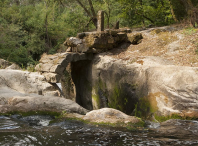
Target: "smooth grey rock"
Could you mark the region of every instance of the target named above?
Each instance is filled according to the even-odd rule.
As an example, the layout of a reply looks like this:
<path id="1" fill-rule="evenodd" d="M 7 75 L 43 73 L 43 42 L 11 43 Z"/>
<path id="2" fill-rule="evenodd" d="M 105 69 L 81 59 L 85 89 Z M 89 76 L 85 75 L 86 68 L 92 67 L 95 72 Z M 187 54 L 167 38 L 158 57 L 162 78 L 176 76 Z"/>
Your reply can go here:
<path id="1" fill-rule="evenodd" d="M 32 111 L 37 112 L 41 111 L 52 112 L 57 112 L 61 113 L 64 111 L 71 113 L 74 113 L 85 114 L 89 111 L 83 108 L 73 101 L 61 97 L 51 96 L 33 95 L 29 95 L 17 96 L 18 95 L 11 96 L 6 95 L 8 96 L 0 97 L 0 101 L 4 101 L 4 103 L 0 105 L 0 111 L 1 113 L 18 112 L 28 112 Z M 11 92 L 13 91 L 8 91 Z"/>
<path id="2" fill-rule="evenodd" d="M 94 110 L 89 112 L 85 115 L 83 119 L 86 120 L 88 120 L 92 122 L 101 123 L 101 122 L 106 123 L 117 123 L 121 122 L 128 123 L 132 123 L 134 124 L 142 121 L 136 117 L 132 116 L 129 116 L 125 114 L 118 110 L 110 108 L 101 108 L 103 109 Z"/>

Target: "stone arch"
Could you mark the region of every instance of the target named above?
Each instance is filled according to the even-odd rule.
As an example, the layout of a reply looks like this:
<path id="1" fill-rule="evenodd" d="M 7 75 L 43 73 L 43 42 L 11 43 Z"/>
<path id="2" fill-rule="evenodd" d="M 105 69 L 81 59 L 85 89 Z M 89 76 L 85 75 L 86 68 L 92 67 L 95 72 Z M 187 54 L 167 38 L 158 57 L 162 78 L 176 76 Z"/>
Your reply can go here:
<path id="1" fill-rule="evenodd" d="M 61 78 L 62 77 L 63 77 L 65 71 L 69 64 L 71 64 L 71 73 L 72 81 L 74 82 L 76 94 L 75 101 L 80 105 L 87 109 L 92 110 L 92 103 L 91 90 L 92 86 L 91 83 L 91 79 L 89 79 L 90 83 L 88 88 L 82 85 L 88 81 L 86 76 L 92 71 L 87 71 L 91 66 L 91 62 L 93 55 L 94 54 L 88 53 L 81 53 L 67 52 L 65 53 L 59 53 L 52 55 L 50 55 L 44 54 L 39 61 L 40 63 L 34 68 L 39 72 L 45 77 L 46 81 L 53 84 L 54 83 L 59 83 Z"/>
<path id="2" fill-rule="evenodd" d="M 64 53 L 59 53 L 52 55 L 50 55 L 44 54 L 39 61 L 40 63 L 35 67 L 36 71 L 40 72 L 43 76 L 44 75 L 47 81 L 47 82 L 52 83 L 58 83 L 60 79 L 63 74 L 65 69 L 68 65 L 71 62 L 75 62 L 83 60 L 92 60 L 92 58 L 93 54 L 89 53 L 79 53 L 68 52 Z"/>

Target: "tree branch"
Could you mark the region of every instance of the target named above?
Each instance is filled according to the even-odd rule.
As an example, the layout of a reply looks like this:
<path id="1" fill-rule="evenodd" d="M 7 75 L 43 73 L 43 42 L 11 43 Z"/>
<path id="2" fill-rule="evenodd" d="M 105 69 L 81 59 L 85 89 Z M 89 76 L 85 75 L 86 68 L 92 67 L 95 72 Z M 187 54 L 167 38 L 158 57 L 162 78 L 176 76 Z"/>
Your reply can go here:
<path id="1" fill-rule="evenodd" d="M 146 16 L 137 12 L 135 12 L 135 14 L 140 15 L 151 22 L 152 23 L 154 24 L 154 21 Z"/>
<path id="2" fill-rule="evenodd" d="M 76 0 L 77 2 L 84 10 L 88 15 L 90 17 L 92 17 L 91 13 L 90 13 L 84 5 L 78 0 Z"/>
<path id="3" fill-rule="evenodd" d="M 90 0 L 88 0 L 91 10 L 91 11 L 93 15 L 93 17 L 96 17 L 96 15 L 95 11 L 93 7 L 92 1 Z"/>

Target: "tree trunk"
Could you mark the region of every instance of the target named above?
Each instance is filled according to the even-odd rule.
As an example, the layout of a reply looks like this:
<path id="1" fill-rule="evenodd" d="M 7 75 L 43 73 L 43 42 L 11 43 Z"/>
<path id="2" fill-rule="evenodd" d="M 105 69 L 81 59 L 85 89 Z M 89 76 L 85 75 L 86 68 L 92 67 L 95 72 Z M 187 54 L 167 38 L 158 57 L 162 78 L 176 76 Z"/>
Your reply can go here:
<path id="1" fill-rule="evenodd" d="M 47 45 L 47 49 L 45 51 L 48 53 L 50 49 L 51 45 L 50 44 L 50 39 L 48 33 L 48 23 L 47 18 L 48 20 L 48 15 L 46 13 L 45 26 L 46 31 Z"/>
<path id="2" fill-rule="evenodd" d="M 172 16 L 175 22 L 178 22 L 178 18 L 177 20 L 175 13 L 174 12 L 173 6 L 171 0 L 169 0 L 169 3 Z"/>
<path id="3" fill-rule="evenodd" d="M 184 6 L 186 10 L 188 17 L 188 18 L 190 21 L 190 23 L 194 26 L 192 27 L 196 27 L 196 24 L 198 24 L 198 9 L 197 8 L 193 6 L 193 4 L 191 0 L 179 0 Z"/>
<path id="4" fill-rule="evenodd" d="M 145 28 L 145 21 L 144 20 L 145 16 L 144 18 L 143 6 L 143 2 L 144 1 L 140 0 L 139 1 L 142 11 L 142 15 L 141 13 L 142 19 L 142 23 Z"/>

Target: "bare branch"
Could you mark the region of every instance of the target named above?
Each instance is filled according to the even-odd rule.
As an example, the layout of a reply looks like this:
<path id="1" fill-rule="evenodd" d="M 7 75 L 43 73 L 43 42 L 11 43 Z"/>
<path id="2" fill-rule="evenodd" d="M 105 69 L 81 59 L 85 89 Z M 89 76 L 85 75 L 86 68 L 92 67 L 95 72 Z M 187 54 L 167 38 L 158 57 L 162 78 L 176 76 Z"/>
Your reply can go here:
<path id="1" fill-rule="evenodd" d="M 88 16 L 92 17 L 91 13 L 90 13 L 84 5 L 78 0 L 76 0 L 77 2 L 84 10 L 88 15 Z"/>
<path id="2" fill-rule="evenodd" d="M 93 15 L 93 17 L 96 17 L 96 15 L 95 11 L 93 7 L 92 1 L 90 0 L 88 0 L 91 10 L 91 11 Z"/>

